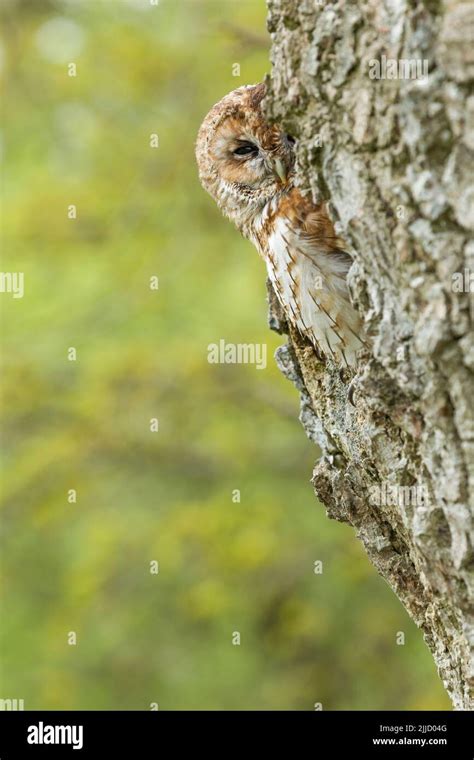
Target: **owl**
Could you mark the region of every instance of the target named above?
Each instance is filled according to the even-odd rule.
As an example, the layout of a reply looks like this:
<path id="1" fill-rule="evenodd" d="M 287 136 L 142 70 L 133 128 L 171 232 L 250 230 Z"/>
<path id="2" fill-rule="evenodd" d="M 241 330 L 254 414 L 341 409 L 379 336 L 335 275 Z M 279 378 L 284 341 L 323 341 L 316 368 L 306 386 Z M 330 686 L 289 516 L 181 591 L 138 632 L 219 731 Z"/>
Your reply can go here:
<path id="1" fill-rule="evenodd" d="M 265 262 L 269 278 L 288 321 L 312 343 L 318 354 L 341 367 L 355 365 L 358 351 L 364 342 L 361 320 L 350 300 L 346 276 L 353 260 L 343 249 L 343 243 L 336 235 L 324 204 L 315 204 L 305 197 L 294 184 L 295 140 L 277 125 L 269 125 L 261 109 L 266 87 L 262 84 L 239 87 L 227 95 L 211 109 L 200 127 L 196 145 L 196 156 L 201 184 L 214 199 L 221 210 L 254 245 Z"/>

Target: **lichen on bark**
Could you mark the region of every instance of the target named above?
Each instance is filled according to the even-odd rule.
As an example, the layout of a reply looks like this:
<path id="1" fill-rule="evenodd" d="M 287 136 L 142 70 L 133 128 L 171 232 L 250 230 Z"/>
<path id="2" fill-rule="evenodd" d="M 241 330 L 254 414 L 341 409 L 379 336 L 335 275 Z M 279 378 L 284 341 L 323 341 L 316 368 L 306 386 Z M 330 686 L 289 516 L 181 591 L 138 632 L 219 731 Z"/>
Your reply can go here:
<path id="1" fill-rule="evenodd" d="M 332 218 L 354 260 L 349 279 L 352 297 L 363 316 L 370 341 L 354 377 L 341 378 L 338 370 L 318 360 L 310 346 L 288 327 L 270 292 L 270 326 L 289 335 L 289 343 L 277 351 L 277 361 L 284 374 L 298 386 L 302 401 L 301 420 L 309 436 L 322 450 L 313 475 L 314 486 L 330 517 L 353 525 L 370 558 L 422 630 L 455 709 L 474 709 L 474 554 L 473 550 L 474 422 L 474 351 L 473 314 L 474 244 L 468 236 L 474 225 L 472 170 L 474 98 L 473 7 L 465 3 L 409 2 L 319 2 L 315 0 L 269 0 L 268 28 L 272 38 L 272 73 L 268 80 L 267 115 L 298 137 L 298 184 L 316 200 L 329 199 Z M 371 77 L 371 65 L 384 59 L 427 62 L 428 76 L 421 79 Z M 353 383 L 355 406 L 348 402 L 347 383 Z"/>

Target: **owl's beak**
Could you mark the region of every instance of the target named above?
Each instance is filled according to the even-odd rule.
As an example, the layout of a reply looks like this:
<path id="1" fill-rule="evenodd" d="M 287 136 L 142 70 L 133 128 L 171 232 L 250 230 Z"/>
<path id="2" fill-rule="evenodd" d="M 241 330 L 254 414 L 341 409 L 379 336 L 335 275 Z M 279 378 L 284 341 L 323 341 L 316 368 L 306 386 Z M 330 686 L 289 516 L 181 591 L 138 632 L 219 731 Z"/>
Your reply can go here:
<path id="1" fill-rule="evenodd" d="M 275 158 L 273 164 L 273 170 L 278 177 L 282 183 L 286 183 L 288 176 L 288 171 L 287 167 L 284 162 L 280 158 Z"/>

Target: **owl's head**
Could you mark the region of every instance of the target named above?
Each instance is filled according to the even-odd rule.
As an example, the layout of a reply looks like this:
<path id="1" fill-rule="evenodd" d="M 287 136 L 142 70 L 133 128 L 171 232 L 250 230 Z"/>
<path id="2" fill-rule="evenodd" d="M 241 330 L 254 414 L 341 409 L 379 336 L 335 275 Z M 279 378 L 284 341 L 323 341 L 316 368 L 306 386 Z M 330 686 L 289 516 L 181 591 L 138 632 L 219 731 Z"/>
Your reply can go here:
<path id="1" fill-rule="evenodd" d="M 202 185 L 216 201 L 223 212 L 241 228 L 275 195 L 287 192 L 292 186 L 294 162 L 294 138 L 284 132 L 276 125 L 270 125 L 266 120 L 262 110 L 262 101 L 265 95 L 265 84 L 237 88 L 227 95 L 213 107 L 204 120 L 199 131 L 196 146 L 196 156 Z"/>

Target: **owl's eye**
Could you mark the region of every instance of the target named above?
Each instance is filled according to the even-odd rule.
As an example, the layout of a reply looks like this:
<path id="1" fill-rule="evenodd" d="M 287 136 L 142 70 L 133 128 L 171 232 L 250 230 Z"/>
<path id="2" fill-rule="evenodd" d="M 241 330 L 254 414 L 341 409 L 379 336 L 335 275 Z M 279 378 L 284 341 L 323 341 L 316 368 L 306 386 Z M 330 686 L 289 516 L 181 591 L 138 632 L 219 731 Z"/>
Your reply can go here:
<path id="1" fill-rule="evenodd" d="M 233 152 L 234 155 L 242 156 L 251 155 L 251 154 L 256 155 L 258 152 L 258 147 L 251 143 L 243 143 L 237 148 Z"/>
<path id="2" fill-rule="evenodd" d="M 287 133 L 286 135 L 286 139 L 289 144 L 291 145 L 295 145 L 296 141 L 296 140 L 292 135 Z"/>

